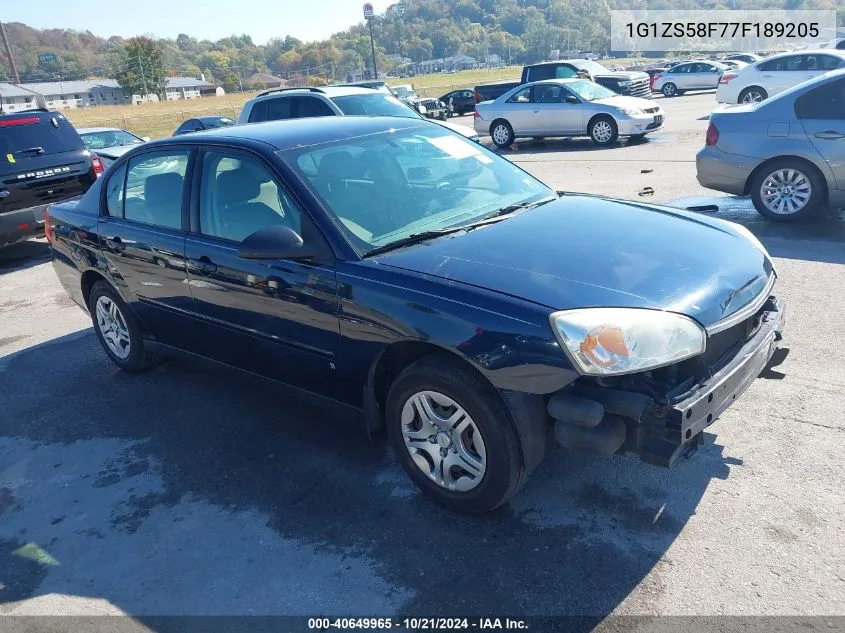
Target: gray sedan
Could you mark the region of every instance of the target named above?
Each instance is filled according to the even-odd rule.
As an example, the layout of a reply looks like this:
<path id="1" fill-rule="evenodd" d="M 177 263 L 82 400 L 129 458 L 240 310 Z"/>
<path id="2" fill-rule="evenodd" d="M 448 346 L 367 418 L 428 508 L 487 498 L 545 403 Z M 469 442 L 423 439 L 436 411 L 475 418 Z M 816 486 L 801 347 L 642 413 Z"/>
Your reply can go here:
<path id="1" fill-rule="evenodd" d="M 136 146 L 150 140 L 149 137 L 139 137 L 125 130 L 117 128 L 99 127 L 95 128 L 76 128 L 81 137 L 84 145 L 100 158 L 105 167 Z"/>
<path id="2" fill-rule="evenodd" d="M 751 195 L 756 211 L 768 218 L 781 221 L 793 221 L 811 218 L 823 205 L 835 208 L 845 206 L 845 70 L 839 69 L 795 86 L 763 102 L 730 107 L 712 112 L 706 136 L 706 145 L 697 155 L 697 179 L 702 186 L 737 195 Z"/>
<path id="3" fill-rule="evenodd" d="M 495 100 L 476 104 L 475 129 L 480 135 L 489 133 L 496 146 L 509 147 L 517 137 L 544 137 L 589 136 L 595 144 L 605 146 L 613 144 L 619 136 L 641 137 L 660 128 L 665 120 L 662 109 L 651 100 L 620 95 L 594 82 L 584 79 L 552 79 L 524 84 L 507 92 Z"/>

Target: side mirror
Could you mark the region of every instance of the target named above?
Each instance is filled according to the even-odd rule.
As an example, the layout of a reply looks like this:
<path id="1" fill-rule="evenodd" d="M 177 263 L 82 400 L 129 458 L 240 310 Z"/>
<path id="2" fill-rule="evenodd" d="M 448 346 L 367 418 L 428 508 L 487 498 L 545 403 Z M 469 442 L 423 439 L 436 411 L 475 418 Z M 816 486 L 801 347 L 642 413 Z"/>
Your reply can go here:
<path id="1" fill-rule="evenodd" d="M 563 102 L 567 103 L 576 104 L 580 103 L 579 99 L 576 96 L 572 95 L 566 95 Z"/>
<path id="2" fill-rule="evenodd" d="M 285 225 L 273 225 L 251 234 L 242 241 L 239 248 L 238 256 L 243 259 L 309 259 L 315 257 L 317 253 L 305 245 L 300 235 Z"/>

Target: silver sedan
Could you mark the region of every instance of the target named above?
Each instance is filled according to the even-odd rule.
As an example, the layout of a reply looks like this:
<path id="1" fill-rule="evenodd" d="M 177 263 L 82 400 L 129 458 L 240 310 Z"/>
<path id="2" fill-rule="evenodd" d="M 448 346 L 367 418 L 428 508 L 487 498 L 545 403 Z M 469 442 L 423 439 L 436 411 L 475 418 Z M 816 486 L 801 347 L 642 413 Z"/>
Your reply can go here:
<path id="1" fill-rule="evenodd" d="M 650 100 L 619 95 L 596 83 L 585 79 L 553 79 L 524 84 L 507 92 L 495 100 L 477 104 L 474 121 L 475 129 L 479 134 L 489 134 L 497 147 L 508 147 L 519 137 L 541 138 L 546 137 L 589 136 L 596 145 L 605 146 L 613 144 L 619 136 L 641 137 L 660 128 L 665 120 L 661 107 Z"/>
<path id="2" fill-rule="evenodd" d="M 712 113 L 706 136 L 706 145 L 697 155 L 697 179 L 702 186 L 737 195 L 750 195 L 759 214 L 774 220 L 793 221 L 812 218 L 824 205 L 834 208 L 845 206 L 845 70 L 836 70 L 802 83 L 762 102 L 729 107 Z"/>

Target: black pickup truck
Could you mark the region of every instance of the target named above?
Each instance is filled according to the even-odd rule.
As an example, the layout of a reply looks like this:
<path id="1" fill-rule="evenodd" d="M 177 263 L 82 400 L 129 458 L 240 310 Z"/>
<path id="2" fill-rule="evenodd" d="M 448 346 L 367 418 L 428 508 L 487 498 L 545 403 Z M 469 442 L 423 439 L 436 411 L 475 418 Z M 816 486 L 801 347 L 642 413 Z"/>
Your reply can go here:
<path id="1" fill-rule="evenodd" d="M 67 200 L 84 194 L 104 169 L 101 160 L 86 149 L 81 138 L 69 121 L 61 113 L 39 109 L 6 114 L 0 113 L 0 248 L 39 234 L 43 231 L 45 210 L 50 204 Z"/>
<path id="2" fill-rule="evenodd" d="M 611 71 L 600 64 L 586 59 L 572 59 L 538 63 L 523 67 L 521 81 L 500 81 L 477 85 L 473 91 L 476 103 L 495 99 L 511 89 L 525 83 L 549 79 L 572 78 L 578 76 L 578 71 L 586 71 L 595 82 L 619 94 L 644 98 L 651 98 L 651 91 L 648 74 L 643 72 L 625 71 Z"/>

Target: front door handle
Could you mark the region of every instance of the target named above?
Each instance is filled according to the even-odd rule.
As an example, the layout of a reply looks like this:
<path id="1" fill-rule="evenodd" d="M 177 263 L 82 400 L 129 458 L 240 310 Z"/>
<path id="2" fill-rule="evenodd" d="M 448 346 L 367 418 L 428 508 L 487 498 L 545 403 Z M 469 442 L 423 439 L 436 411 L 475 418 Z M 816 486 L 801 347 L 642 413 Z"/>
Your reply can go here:
<path id="1" fill-rule="evenodd" d="M 202 274 L 207 275 L 217 271 L 217 267 L 208 257 L 204 256 L 197 259 L 189 259 L 188 264 L 190 268 Z"/>
<path id="2" fill-rule="evenodd" d="M 833 140 L 845 138 L 845 134 L 840 133 L 832 130 L 827 130 L 829 131 L 818 132 L 814 134 L 815 137 L 820 139 Z"/>
<path id="3" fill-rule="evenodd" d="M 120 237 L 116 236 L 114 237 L 110 237 L 105 239 L 106 246 L 111 250 L 117 252 L 123 252 L 126 248 L 122 241 Z"/>

